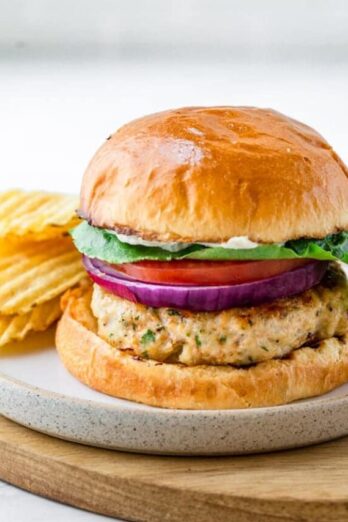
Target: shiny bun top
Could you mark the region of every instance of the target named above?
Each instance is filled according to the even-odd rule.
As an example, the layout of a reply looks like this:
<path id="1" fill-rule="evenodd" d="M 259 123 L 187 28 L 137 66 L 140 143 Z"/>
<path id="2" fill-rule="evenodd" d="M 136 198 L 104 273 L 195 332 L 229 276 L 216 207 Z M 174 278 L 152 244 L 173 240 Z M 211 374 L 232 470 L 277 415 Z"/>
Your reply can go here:
<path id="1" fill-rule="evenodd" d="M 158 241 L 223 242 L 234 236 L 246 236 L 253 241 L 271 243 L 306 237 L 319 238 L 348 228 L 348 173 L 347 168 L 324 139 L 310 127 L 272 110 L 247 107 L 190 107 L 153 114 L 136 120 L 124 126 L 107 139 L 92 159 L 84 175 L 81 193 L 81 213 L 94 225 Z"/>

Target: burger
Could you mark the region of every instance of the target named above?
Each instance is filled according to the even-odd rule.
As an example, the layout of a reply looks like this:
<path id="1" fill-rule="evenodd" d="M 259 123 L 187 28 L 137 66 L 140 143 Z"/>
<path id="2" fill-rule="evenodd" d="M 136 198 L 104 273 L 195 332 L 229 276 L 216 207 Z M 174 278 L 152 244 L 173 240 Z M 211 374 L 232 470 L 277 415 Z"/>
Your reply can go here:
<path id="1" fill-rule="evenodd" d="M 160 407 L 186 409 L 223 409 L 272 406 L 323 394 L 348 381 L 348 285 L 341 263 L 348 263 L 348 169 L 327 142 L 312 128 L 272 110 L 247 107 L 190 107 L 152 114 L 129 123 L 110 136 L 93 157 L 83 177 L 79 214 L 84 221 L 71 232 L 75 245 L 82 254 L 89 280 L 63 297 L 64 313 L 58 326 L 56 342 L 61 361 L 71 373 L 88 386 L 112 396 Z"/>

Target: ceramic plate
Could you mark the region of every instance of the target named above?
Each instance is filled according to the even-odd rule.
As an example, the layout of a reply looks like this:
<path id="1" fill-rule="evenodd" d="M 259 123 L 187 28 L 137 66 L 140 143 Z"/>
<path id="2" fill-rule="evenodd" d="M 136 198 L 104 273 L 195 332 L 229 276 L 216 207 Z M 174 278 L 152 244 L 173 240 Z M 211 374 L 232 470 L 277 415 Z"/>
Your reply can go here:
<path id="1" fill-rule="evenodd" d="M 23 343 L 11 345 L 1 351 L 0 358 L 0 413 L 17 422 L 33 429 L 64 439 L 90 445 L 135 452 L 183 455 L 203 455 L 238 454 L 269 451 L 302 446 L 329 440 L 348 434 L 348 384 L 322 397 L 278 407 L 241 410 L 198 411 L 159 409 L 109 397 L 89 389 L 72 377 L 63 367 L 54 348 L 54 330 L 41 334 L 34 334 Z"/>

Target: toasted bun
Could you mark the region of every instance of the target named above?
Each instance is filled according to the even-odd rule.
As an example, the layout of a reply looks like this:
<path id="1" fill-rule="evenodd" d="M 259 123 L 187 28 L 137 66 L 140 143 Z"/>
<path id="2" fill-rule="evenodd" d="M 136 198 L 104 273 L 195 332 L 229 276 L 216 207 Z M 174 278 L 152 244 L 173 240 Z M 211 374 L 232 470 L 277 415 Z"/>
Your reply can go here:
<path id="1" fill-rule="evenodd" d="M 221 242 L 235 236 L 246 236 L 257 242 L 281 242 L 302 237 L 318 238 L 348 228 L 348 170 L 325 140 L 311 128 L 272 110 L 243 107 L 192 107 L 162 112 L 136 120 L 123 127 L 110 137 L 97 152 L 88 167 L 83 179 L 80 213 L 96 226 L 113 229 L 128 234 L 134 233 L 148 240 Z"/>
<path id="2" fill-rule="evenodd" d="M 61 360 L 67 369 L 82 382 L 99 391 L 113 396 L 160 407 L 183 409 L 229 409 L 278 405 L 304 398 L 323 394 L 348 381 L 348 338 L 331 338 L 321 342 L 318 348 L 304 347 L 293 352 L 285 359 L 273 360 L 257 364 L 246 369 L 239 369 L 228 366 L 203 366 L 187 367 L 182 365 L 161 363 L 136 357 L 131 350 L 119 351 L 100 338 L 95 332 L 95 320 L 90 310 L 90 293 L 78 291 L 70 292 L 66 300 L 66 308 L 57 330 L 56 343 Z"/>

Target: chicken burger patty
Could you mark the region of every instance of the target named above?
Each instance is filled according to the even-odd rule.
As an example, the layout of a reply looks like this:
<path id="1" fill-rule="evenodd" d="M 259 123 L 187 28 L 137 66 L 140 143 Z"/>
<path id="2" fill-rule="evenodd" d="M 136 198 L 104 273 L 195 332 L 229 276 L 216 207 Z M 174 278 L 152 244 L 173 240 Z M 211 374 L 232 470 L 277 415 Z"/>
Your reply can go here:
<path id="1" fill-rule="evenodd" d="M 132 348 L 139 356 L 159 361 L 178 362 L 191 366 L 203 364 L 221 365 L 226 364 L 245 365 L 283 356 L 305 344 L 344 334 L 348 329 L 348 289 L 346 276 L 337 264 L 332 264 L 320 284 L 302 294 L 254 307 L 234 308 L 218 312 L 198 313 L 167 308 L 152 308 L 120 298 L 94 285 L 92 301 L 92 310 L 98 322 L 98 334 L 119 350 Z"/>

